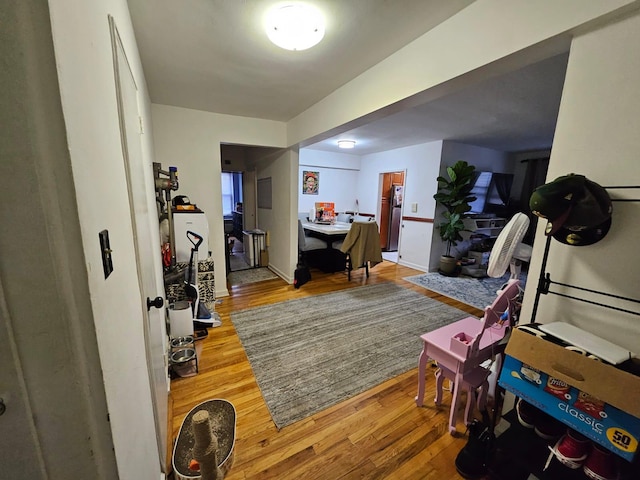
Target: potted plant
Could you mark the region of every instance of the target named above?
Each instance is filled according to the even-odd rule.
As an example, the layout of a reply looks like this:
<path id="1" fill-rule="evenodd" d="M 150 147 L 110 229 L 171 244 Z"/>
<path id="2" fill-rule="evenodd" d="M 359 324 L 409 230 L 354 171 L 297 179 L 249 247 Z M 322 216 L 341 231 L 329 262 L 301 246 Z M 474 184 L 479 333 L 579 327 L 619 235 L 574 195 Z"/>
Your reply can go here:
<path id="1" fill-rule="evenodd" d="M 455 272 L 457 259 L 452 254 L 452 247 L 456 246 L 458 242 L 463 240 L 461 233 L 466 228 L 463 221 L 465 213 L 471 210 L 470 203 L 477 199 L 470 194 L 474 185 L 475 177 L 475 167 L 464 161 L 458 161 L 452 166 L 447 167 L 447 178 L 441 176 L 437 178 L 438 190 L 434 197 L 437 203 L 445 208 L 443 215 L 444 220 L 437 226 L 441 238 L 446 245 L 445 253 L 440 258 L 440 272 L 448 276 Z"/>

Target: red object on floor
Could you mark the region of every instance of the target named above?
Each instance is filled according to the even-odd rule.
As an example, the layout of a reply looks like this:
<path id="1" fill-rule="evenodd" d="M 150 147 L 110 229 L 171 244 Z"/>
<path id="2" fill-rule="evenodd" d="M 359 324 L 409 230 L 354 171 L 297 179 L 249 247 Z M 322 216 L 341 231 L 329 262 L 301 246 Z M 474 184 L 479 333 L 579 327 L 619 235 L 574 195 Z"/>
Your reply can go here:
<path id="1" fill-rule="evenodd" d="M 598 445 L 594 444 L 592 449 L 585 461 L 583 467 L 583 471 L 588 478 L 595 480 L 615 480 L 618 478 L 618 474 L 613 453 Z"/>
<path id="2" fill-rule="evenodd" d="M 569 429 L 565 435 L 559 440 L 553 448 L 549 447 L 552 452 L 547 463 L 548 465 L 552 455 L 556 457 L 562 464 L 572 469 L 576 469 L 580 468 L 587 457 L 591 444 L 587 438 L 571 429 Z"/>

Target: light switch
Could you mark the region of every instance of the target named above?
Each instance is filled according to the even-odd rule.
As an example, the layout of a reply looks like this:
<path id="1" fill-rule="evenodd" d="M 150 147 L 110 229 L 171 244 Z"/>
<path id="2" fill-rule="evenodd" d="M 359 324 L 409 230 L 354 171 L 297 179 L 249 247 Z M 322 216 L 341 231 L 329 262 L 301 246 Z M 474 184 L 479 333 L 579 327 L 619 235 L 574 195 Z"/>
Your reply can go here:
<path id="1" fill-rule="evenodd" d="M 413 213 L 417 213 L 418 209 L 418 204 L 416 203 L 412 203 L 411 206 L 411 212 Z"/>

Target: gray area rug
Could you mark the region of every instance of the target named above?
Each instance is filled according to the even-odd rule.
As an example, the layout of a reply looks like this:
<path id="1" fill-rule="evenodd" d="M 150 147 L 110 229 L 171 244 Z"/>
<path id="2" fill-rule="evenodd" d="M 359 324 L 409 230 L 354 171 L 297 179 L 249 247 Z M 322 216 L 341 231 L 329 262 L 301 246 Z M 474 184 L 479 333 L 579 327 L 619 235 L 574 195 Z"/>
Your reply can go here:
<path id="1" fill-rule="evenodd" d="M 252 268 L 238 271 L 230 272 L 227 277 L 228 281 L 231 286 L 235 286 L 264 281 L 279 278 L 279 277 L 266 267 L 262 267 L 258 268 Z"/>
<path id="2" fill-rule="evenodd" d="M 428 273 L 403 278 L 412 283 L 475 307 L 482 309 L 491 304 L 496 296 L 496 291 L 502 287 L 508 281 L 510 273 L 506 273 L 503 277 L 497 278 L 486 277 L 482 278 L 475 278 L 466 276 L 450 277 L 442 275 L 438 273 Z M 520 279 L 522 288 L 524 288 L 527 278 L 527 272 L 522 272 L 519 278 Z"/>
<path id="3" fill-rule="evenodd" d="M 231 313 L 231 319 L 244 347 L 261 391 L 276 426 L 282 428 L 375 386 L 416 366 L 422 346 L 419 335 L 468 316 L 465 312 L 393 284 L 377 284 L 235 312 Z"/>

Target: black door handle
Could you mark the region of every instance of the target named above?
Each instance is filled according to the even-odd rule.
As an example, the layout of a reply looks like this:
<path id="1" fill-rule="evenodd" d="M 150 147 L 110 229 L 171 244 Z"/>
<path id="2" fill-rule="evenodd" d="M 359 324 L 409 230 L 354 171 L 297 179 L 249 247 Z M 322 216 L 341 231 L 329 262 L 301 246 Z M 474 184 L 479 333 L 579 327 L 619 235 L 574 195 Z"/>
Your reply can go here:
<path id="1" fill-rule="evenodd" d="M 153 307 L 158 308 L 158 309 L 163 307 L 164 305 L 164 298 L 159 296 L 152 300 L 148 297 L 147 298 L 147 311 L 150 311 L 150 308 Z"/>

